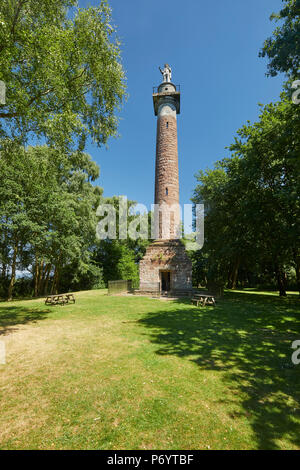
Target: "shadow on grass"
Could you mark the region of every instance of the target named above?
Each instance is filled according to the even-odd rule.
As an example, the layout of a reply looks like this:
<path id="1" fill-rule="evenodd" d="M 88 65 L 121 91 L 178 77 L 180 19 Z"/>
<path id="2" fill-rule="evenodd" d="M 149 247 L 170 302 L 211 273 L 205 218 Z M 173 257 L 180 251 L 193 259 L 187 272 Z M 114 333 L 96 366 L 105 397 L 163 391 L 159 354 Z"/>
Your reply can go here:
<path id="1" fill-rule="evenodd" d="M 199 308 L 190 305 L 188 300 L 179 301 L 160 311 L 152 312 L 140 320 L 141 324 L 150 329 L 149 334 L 152 342 L 158 345 L 157 354 L 164 355 L 174 355 L 194 361 L 201 369 L 222 371 L 225 384 L 223 404 L 233 405 L 226 397 L 226 389 L 235 391 L 244 410 L 229 414 L 233 419 L 240 415 L 247 416 L 255 434 L 258 449 L 277 449 L 281 447 L 279 440 L 283 439 L 289 444 L 300 448 L 300 365 L 294 366 L 291 360 L 292 351 L 291 346 L 292 341 L 300 338 L 300 309 L 298 300 L 278 298 L 247 294 L 226 294 L 225 298 L 217 303 L 216 307 Z"/>
<path id="2" fill-rule="evenodd" d="M 7 303 L 5 306 L 0 304 L 0 335 L 5 335 L 13 332 L 17 330 L 17 326 L 22 324 L 26 324 L 31 322 L 35 322 L 42 319 L 46 318 L 50 310 L 45 308 L 38 308 L 18 306 L 7 306 Z"/>

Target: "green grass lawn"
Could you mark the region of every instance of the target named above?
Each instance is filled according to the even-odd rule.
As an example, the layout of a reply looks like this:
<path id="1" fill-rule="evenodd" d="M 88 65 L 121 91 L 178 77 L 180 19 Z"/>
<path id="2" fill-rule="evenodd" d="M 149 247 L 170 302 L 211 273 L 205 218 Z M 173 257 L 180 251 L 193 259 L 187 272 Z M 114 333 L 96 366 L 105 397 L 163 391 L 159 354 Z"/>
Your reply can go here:
<path id="1" fill-rule="evenodd" d="M 300 338 L 300 303 L 294 295 L 284 299 L 263 293 L 229 293 L 214 307 L 194 307 L 187 300 L 167 301 L 138 297 L 109 297 L 102 291 L 77 292 L 75 305 L 49 307 L 44 305 L 43 300 L 0 303 L 0 339 L 6 343 L 7 363 L 0 366 L 0 449 L 235 449 L 300 449 L 300 367 L 291 363 L 291 341 Z"/>

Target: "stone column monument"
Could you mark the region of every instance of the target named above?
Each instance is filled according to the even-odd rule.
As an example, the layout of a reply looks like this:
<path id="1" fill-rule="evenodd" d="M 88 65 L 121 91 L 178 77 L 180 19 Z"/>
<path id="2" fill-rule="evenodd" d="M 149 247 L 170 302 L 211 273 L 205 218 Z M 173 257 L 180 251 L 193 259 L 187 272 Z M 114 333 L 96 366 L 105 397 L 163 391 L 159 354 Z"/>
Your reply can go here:
<path id="1" fill-rule="evenodd" d="M 179 198 L 178 154 L 177 137 L 177 116 L 180 112 L 180 92 L 171 81 L 171 67 L 166 63 L 164 69 L 158 68 L 163 76 L 163 81 L 158 87 L 153 96 L 154 113 L 157 118 L 155 183 L 155 208 L 154 218 L 156 222 L 153 236 L 155 240 L 147 249 L 145 256 L 140 262 L 140 290 L 149 292 L 159 290 L 163 293 L 176 294 L 191 292 L 192 284 L 192 264 L 181 241 L 181 224 Z"/>

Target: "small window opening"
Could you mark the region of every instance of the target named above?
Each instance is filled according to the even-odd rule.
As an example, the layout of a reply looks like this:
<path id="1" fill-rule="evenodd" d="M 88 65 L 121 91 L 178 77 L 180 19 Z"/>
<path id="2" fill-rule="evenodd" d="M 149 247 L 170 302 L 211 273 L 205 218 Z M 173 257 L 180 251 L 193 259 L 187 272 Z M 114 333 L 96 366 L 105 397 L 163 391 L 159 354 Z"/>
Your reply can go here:
<path id="1" fill-rule="evenodd" d="M 166 122 L 166 128 L 168 128 L 168 124 L 170 123 Z"/>
<path id="2" fill-rule="evenodd" d="M 166 188 L 166 194 L 168 197 L 168 188 Z"/>

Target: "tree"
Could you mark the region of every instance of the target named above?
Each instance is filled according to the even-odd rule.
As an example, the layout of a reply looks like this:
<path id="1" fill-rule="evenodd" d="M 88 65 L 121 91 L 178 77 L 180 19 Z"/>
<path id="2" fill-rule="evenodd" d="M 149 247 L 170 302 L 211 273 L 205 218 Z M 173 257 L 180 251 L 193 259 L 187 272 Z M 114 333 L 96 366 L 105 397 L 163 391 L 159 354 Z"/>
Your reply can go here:
<path id="1" fill-rule="evenodd" d="M 283 24 L 275 29 L 272 36 L 265 40 L 264 45 L 259 54 L 262 58 L 266 56 L 269 58 L 268 71 L 268 76 L 275 76 L 281 72 L 285 73 L 288 77 L 294 79 L 299 78 L 300 62 L 300 0 L 283 0 L 285 3 L 284 7 L 278 14 L 272 13 L 270 20 L 283 21 Z"/>
<path id="2" fill-rule="evenodd" d="M 120 61 L 119 43 L 115 36 L 116 31 L 111 22 L 111 11 L 106 1 L 102 0 L 99 6 L 79 10 L 76 0 L 7 0 L 0 3 L 0 79 L 6 83 L 6 104 L 0 109 L 0 136 L 18 138 L 24 143 L 32 133 L 41 138 L 45 137 L 48 143 L 74 150 L 75 141 L 79 140 L 79 148 L 83 150 L 88 135 L 99 145 L 107 142 L 108 137 L 116 134 L 117 124 L 115 112 L 122 103 L 125 91 L 124 74 Z"/>
<path id="3" fill-rule="evenodd" d="M 103 269 L 103 277 L 106 284 L 111 280 L 132 280 L 133 287 L 137 287 L 139 278 L 138 267 L 138 263 L 145 253 L 149 240 L 138 238 L 134 240 L 128 237 L 124 239 L 119 239 L 119 224 L 116 224 L 116 239 L 110 239 L 98 240 L 93 251 L 93 260 L 96 265 Z M 111 198 L 103 198 L 100 203 L 107 204 L 111 204 L 115 209 L 117 222 L 119 222 L 119 198 L 115 196 Z M 134 201 L 127 200 L 127 207 L 125 206 L 127 213 L 127 218 L 128 226 L 134 218 L 132 211 L 136 204 Z M 150 215 L 146 215 L 148 222 L 150 221 Z M 150 223 L 149 225 L 149 233 L 150 231 Z"/>
<path id="4" fill-rule="evenodd" d="M 299 129 L 300 107 L 291 103 L 286 93 L 282 93 L 280 102 L 264 106 L 258 122 L 251 125 L 250 121 L 237 132 L 238 136 L 230 147 L 232 156 L 217 163 L 214 169 L 200 172 L 196 176 L 199 184 L 195 188 L 193 202 L 206 204 L 205 229 L 205 242 L 203 252 L 193 254 L 193 267 L 198 279 L 205 279 L 208 285 L 210 278 L 235 289 L 240 279 L 258 283 L 266 280 L 272 276 L 276 281 L 280 296 L 286 296 L 288 274 L 294 267 L 300 294 L 300 167 L 299 158 L 300 150 Z M 281 72 L 286 73 L 289 81 L 298 78 L 300 53 L 300 0 L 284 0 L 285 6 L 277 15 L 273 14 L 271 18 L 283 22 L 266 41 L 259 55 L 269 57 L 268 75 L 274 76 Z"/>
<path id="5" fill-rule="evenodd" d="M 18 268 L 31 271 L 34 282 L 34 295 L 39 295 L 47 292 L 51 279 L 52 283 L 51 292 L 58 292 L 61 274 L 66 266 L 76 262 L 77 272 L 86 273 L 92 269 L 90 248 L 95 239 L 96 220 L 96 211 L 102 191 L 100 187 L 94 186 L 90 183 L 98 177 L 99 170 L 96 164 L 92 162 L 90 156 L 81 152 L 67 155 L 56 149 L 45 146 L 31 147 L 25 149 L 10 141 L 2 141 L 0 152 L 0 215 L 1 237 L 2 285 L 8 285 L 8 298 L 11 299 Z"/>
<path id="6" fill-rule="evenodd" d="M 94 263 L 103 269 L 103 278 L 107 286 L 108 281 L 115 280 L 132 280 L 133 286 L 137 285 L 139 276 L 138 273 L 138 266 L 136 262 L 133 250 L 129 248 L 129 247 L 125 240 L 102 240 L 98 245 L 94 255 Z"/>
<path id="7" fill-rule="evenodd" d="M 254 269 L 258 272 L 263 272 L 266 268 L 274 274 L 281 297 L 286 295 L 286 268 L 294 264 L 297 273 L 299 272 L 300 224 L 300 201 L 299 154 L 300 150 L 299 129 L 299 108 L 283 98 L 279 103 L 267 105 L 263 108 L 259 121 L 253 125 L 249 123 L 238 131 L 238 137 L 230 148 L 233 155 L 217 163 L 214 170 L 199 173 L 197 177 L 199 183 L 194 192 L 194 203 L 205 203 L 206 208 L 205 229 L 205 250 L 208 255 L 208 265 L 207 276 L 225 282 L 232 288 L 236 287 L 239 271 L 249 272 Z"/>
<path id="8" fill-rule="evenodd" d="M 299 154 L 300 149 L 299 130 L 300 109 L 292 103 L 283 96 L 280 102 L 264 106 L 259 122 L 251 126 L 245 126 L 238 132 L 242 139 L 246 139 L 245 143 L 237 140 L 231 149 L 236 155 L 245 157 L 241 161 L 241 173 L 248 181 L 248 186 L 251 190 L 249 201 L 255 211 L 252 215 L 251 225 L 255 227 L 256 236 L 264 255 L 268 254 L 267 261 L 272 263 L 278 286 L 281 295 L 285 295 L 285 265 L 294 262 L 297 272 L 299 268 L 298 256 L 300 245 L 300 202 L 299 198 L 300 190 L 300 177 Z"/>

